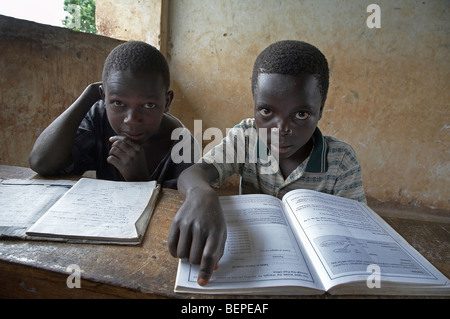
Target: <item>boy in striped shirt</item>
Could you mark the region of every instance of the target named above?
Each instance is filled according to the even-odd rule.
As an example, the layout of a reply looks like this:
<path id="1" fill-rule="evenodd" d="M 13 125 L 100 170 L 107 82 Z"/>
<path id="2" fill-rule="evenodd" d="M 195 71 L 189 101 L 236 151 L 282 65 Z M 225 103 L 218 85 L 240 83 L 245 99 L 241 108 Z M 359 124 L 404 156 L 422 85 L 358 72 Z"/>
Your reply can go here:
<path id="1" fill-rule="evenodd" d="M 329 71 L 326 57 L 315 47 L 305 42 L 288 40 L 274 43 L 261 52 L 255 61 L 252 77 L 252 90 L 254 102 L 254 118 L 246 119 L 234 127 L 220 143 L 204 156 L 201 163 L 193 165 L 181 174 L 178 181 L 178 189 L 185 199 L 173 221 L 169 236 L 169 250 L 174 257 L 188 258 L 191 263 L 201 265 L 197 283 L 204 285 L 208 282 L 223 252 L 226 238 L 226 226 L 217 194 L 211 185 L 218 187 L 234 174 L 239 174 L 241 178 L 240 193 L 263 193 L 273 195 L 279 198 L 292 189 L 305 188 L 366 202 L 362 181 L 361 167 L 354 151 L 350 145 L 329 136 L 323 136 L 317 125 L 322 115 L 329 85 Z M 261 139 L 261 130 L 269 130 L 277 134 L 268 133 Z M 230 150 L 235 151 L 230 155 Z M 256 129 L 258 133 L 255 139 Z"/>

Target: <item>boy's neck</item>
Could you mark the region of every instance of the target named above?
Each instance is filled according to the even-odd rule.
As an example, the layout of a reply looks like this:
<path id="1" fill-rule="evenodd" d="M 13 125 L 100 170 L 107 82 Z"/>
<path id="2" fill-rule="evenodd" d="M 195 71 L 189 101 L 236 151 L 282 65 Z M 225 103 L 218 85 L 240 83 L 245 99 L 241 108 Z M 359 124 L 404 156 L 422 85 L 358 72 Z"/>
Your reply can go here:
<path id="1" fill-rule="evenodd" d="M 301 148 L 294 154 L 288 158 L 279 158 L 279 164 L 280 170 L 283 177 L 285 179 L 301 164 L 308 158 L 313 148 L 314 143 L 314 139 L 312 136 L 309 141 Z"/>

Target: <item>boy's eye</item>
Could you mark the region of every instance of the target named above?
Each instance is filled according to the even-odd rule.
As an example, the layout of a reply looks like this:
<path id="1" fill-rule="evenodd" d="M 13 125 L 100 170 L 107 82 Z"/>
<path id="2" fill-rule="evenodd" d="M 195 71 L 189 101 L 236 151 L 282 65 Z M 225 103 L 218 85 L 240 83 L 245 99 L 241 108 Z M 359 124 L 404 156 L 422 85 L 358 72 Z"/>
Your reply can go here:
<path id="1" fill-rule="evenodd" d="M 271 115 L 272 115 L 272 111 L 271 110 L 266 108 L 263 108 L 259 110 L 260 114 L 265 117 L 267 117 Z"/>
<path id="2" fill-rule="evenodd" d="M 309 118 L 310 116 L 310 114 L 305 112 L 299 112 L 295 114 L 295 118 L 301 120 L 305 120 Z"/>
<path id="3" fill-rule="evenodd" d="M 152 109 L 156 107 L 156 104 L 152 103 L 147 103 L 143 106 L 147 109 Z"/>
<path id="4" fill-rule="evenodd" d="M 120 101 L 114 101 L 112 102 L 113 106 L 118 107 L 122 107 L 125 105 Z"/>

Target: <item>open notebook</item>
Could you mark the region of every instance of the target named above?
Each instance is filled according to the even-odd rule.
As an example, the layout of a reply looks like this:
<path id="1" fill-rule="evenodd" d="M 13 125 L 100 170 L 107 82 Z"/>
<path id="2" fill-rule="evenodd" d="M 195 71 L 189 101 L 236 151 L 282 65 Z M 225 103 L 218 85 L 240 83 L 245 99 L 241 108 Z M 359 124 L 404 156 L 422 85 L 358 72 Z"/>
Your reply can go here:
<path id="1" fill-rule="evenodd" d="M 62 241 L 122 244 L 139 244 L 143 238 L 154 208 L 160 188 L 156 181 L 144 182 L 121 182 L 83 178 L 77 182 L 62 180 L 2 180 L 0 186 L 0 237 L 15 237 L 25 239 L 55 240 Z"/>

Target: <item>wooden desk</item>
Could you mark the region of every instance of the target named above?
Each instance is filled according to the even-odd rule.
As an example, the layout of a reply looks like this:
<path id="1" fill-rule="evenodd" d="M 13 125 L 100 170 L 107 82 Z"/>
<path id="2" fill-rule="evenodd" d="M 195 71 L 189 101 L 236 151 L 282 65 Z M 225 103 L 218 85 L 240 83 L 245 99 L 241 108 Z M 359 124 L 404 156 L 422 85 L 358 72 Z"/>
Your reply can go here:
<path id="1" fill-rule="evenodd" d="M 190 297 L 203 298 L 228 297 L 226 296 L 174 294 L 173 290 L 178 261 L 169 255 L 167 244 L 168 232 L 173 218 L 182 201 L 176 190 L 162 189 L 161 193 L 142 245 L 138 246 L 125 246 L 59 243 L 15 240 L 0 240 L 0 297 L 13 298 L 185 298 Z M 436 211 L 427 209 L 396 207 L 395 205 L 371 201 L 373 207 L 382 217 L 445 275 L 450 277 L 450 219 L 448 211 Z M 0 165 L 0 178 L 32 178 L 36 175 L 29 169 Z M 65 270 L 70 264 L 77 264 L 81 270 L 81 288 L 67 288 L 66 281 L 70 273 Z M 315 298 L 332 298 L 329 294 Z"/>
<path id="2" fill-rule="evenodd" d="M 0 296 L 14 298 L 109 298 L 116 297 L 137 298 L 170 297 L 174 296 L 173 289 L 177 265 L 177 261 L 168 254 L 167 241 L 168 231 L 173 216 L 181 202 L 176 191 L 168 189 L 163 189 L 161 195 L 142 245 L 138 246 L 127 246 L 59 243 L 13 240 L 0 240 Z M 81 270 L 81 289 L 71 289 L 67 287 L 66 280 L 70 273 L 65 270 L 69 264 L 77 264 Z"/>

